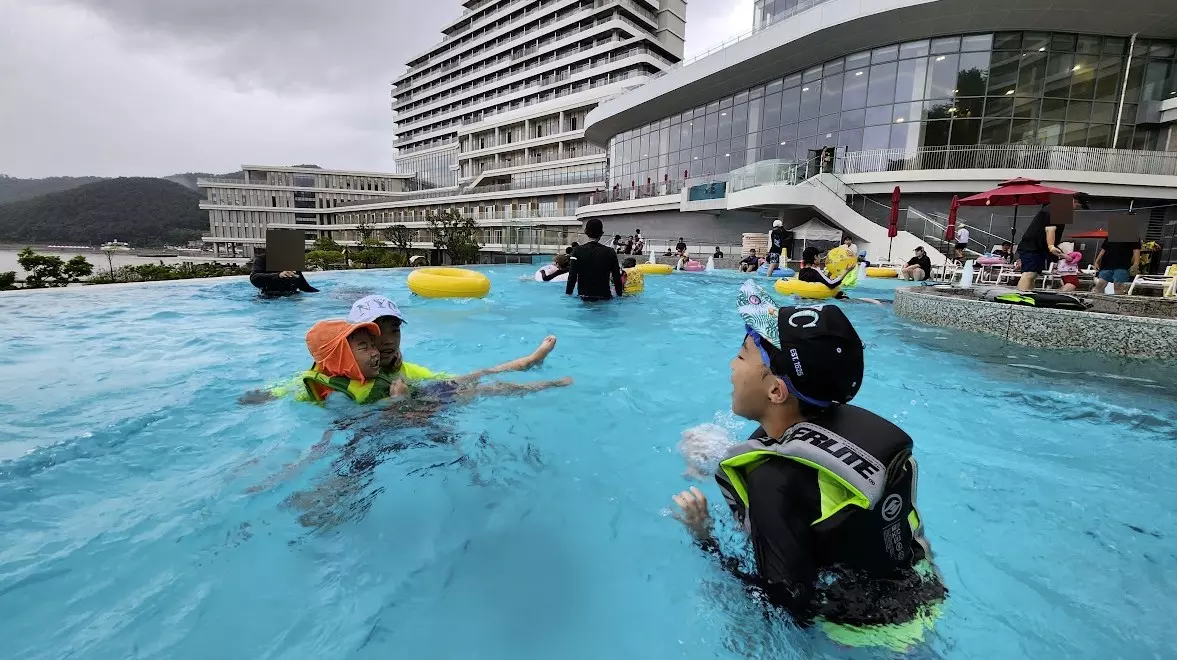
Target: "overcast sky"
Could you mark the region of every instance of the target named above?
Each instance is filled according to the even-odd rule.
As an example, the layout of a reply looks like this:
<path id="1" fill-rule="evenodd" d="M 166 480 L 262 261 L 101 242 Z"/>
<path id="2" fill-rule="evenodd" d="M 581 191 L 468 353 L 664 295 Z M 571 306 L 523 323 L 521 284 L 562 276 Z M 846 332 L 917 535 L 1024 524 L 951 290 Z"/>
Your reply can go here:
<path id="1" fill-rule="evenodd" d="M 231 172 L 243 164 L 315 163 L 328 168 L 393 171 L 391 79 L 404 69 L 405 60 L 441 40 L 440 27 L 462 12 L 458 0 L 0 0 L 0 173 L 21 177 L 64 175 L 159 176 L 186 171 Z M 752 0 L 689 0 L 687 56 L 752 28 Z"/>

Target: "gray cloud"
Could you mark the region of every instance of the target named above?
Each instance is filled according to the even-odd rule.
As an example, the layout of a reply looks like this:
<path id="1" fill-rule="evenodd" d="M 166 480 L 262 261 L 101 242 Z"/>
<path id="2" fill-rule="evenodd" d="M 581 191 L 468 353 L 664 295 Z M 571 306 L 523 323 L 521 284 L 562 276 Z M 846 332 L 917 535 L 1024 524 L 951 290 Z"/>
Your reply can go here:
<path id="1" fill-rule="evenodd" d="M 106 0 L 0 0 L 0 73 L 5 99 L 0 105 L 0 172 L 16 176 L 94 175 L 163 175 L 181 171 L 232 171 L 242 164 L 314 162 L 327 167 L 390 171 L 393 167 L 390 83 L 408 59 L 441 40 L 440 28 L 463 11 L 458 0 Z M 751 27 L 751 0 L 694 0 L 688 7 L 688 55 Z"/>
<path id="2" fill-rule="evenodd" d="M 195 66 L 208 68 L 211 72 L 249 86 L 292 91 L 342 89 L 374 84 L 387 85 L 395 72 L 402 71 L 405 58 L 423 50 L 439 40 L 441 26 L 461 13 L 459 2 L 422 2 L 418 0 L 161 0 L 53 0 L 59 4 L 87 9 L 114 26 L 127 44 L 143 51 L 174 47 Z"/>

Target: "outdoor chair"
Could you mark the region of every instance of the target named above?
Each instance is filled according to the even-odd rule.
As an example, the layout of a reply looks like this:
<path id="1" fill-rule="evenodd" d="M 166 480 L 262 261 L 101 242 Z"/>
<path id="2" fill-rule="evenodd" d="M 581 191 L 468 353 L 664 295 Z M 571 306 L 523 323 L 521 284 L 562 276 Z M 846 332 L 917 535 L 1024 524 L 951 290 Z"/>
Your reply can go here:
<path id="1" fill-rule="evenodd" d="M 1134 279 L 1128 291 L 1128 295 L 1133 295 L 1134 291 L 1137 287 L 1146 288 L 1157 288 L 1162 290 L 1162 296 L 1167 297 L 1172 297 L 1177 296 L 1177 264 L 1173 264 L 1168 267 L 1163 275 L 1137 275 Z"/>

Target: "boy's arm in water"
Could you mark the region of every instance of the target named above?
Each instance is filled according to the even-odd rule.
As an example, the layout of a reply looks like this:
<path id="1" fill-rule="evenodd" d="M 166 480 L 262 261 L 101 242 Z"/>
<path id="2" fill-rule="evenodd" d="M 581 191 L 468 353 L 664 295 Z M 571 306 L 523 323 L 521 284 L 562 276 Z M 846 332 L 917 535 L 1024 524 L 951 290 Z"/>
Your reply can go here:
<path id="1" fill-rule="evenodd" d="M 739 559 L 724 554 L 711 533 L 712 525 L 705 495 L 694 486 L 673 498 L 681 511 L 674 516 L 687 526 L 699 547 L 715 557 L 722 567 L 745 584 L 762 592 L 770 603 L 787 610 L 799 625 L 808 625 L 813 615 L 813 595 L 817 572 L 812 552 L 813 544 L 811 522 L 820 511 L 819 494 L 815 483 L 811 484 L 801 465 L 779 460 L 766 462 L 755 470 L 747 485 L 749 501 L 758 502 L 747 510 L 751 541 L 757 569 L 754 575 L 741 569 Z"/>
<path id="2" fill-rule="evenodd" d="M 311 400 L 304 387 L 300 376 L 287 382 L 267 388 L 248 391 L 239 397 L 238 401 L 239 405 L 256 405 L 279 399 L 293 394 L 297 401 L 307 401 Z"/>

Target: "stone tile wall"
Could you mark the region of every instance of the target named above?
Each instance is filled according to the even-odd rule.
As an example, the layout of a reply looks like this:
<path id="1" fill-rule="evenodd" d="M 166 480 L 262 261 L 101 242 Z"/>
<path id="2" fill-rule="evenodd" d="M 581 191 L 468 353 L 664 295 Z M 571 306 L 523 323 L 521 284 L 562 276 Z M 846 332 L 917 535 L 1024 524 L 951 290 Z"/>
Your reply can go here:
<path id="1" fill-rule="evenodd" d="M 1177 319 L 1133 316 L 1053 309 L 1041 309 L 921 292 L 917 286 L 895 290 L 894 310 L 897 315 L 919 323 L 984 333 L 1029 346 L 1063 349 L 1082 349 L 1133 357 L 1145 357 L 1177 360 Z"/>

